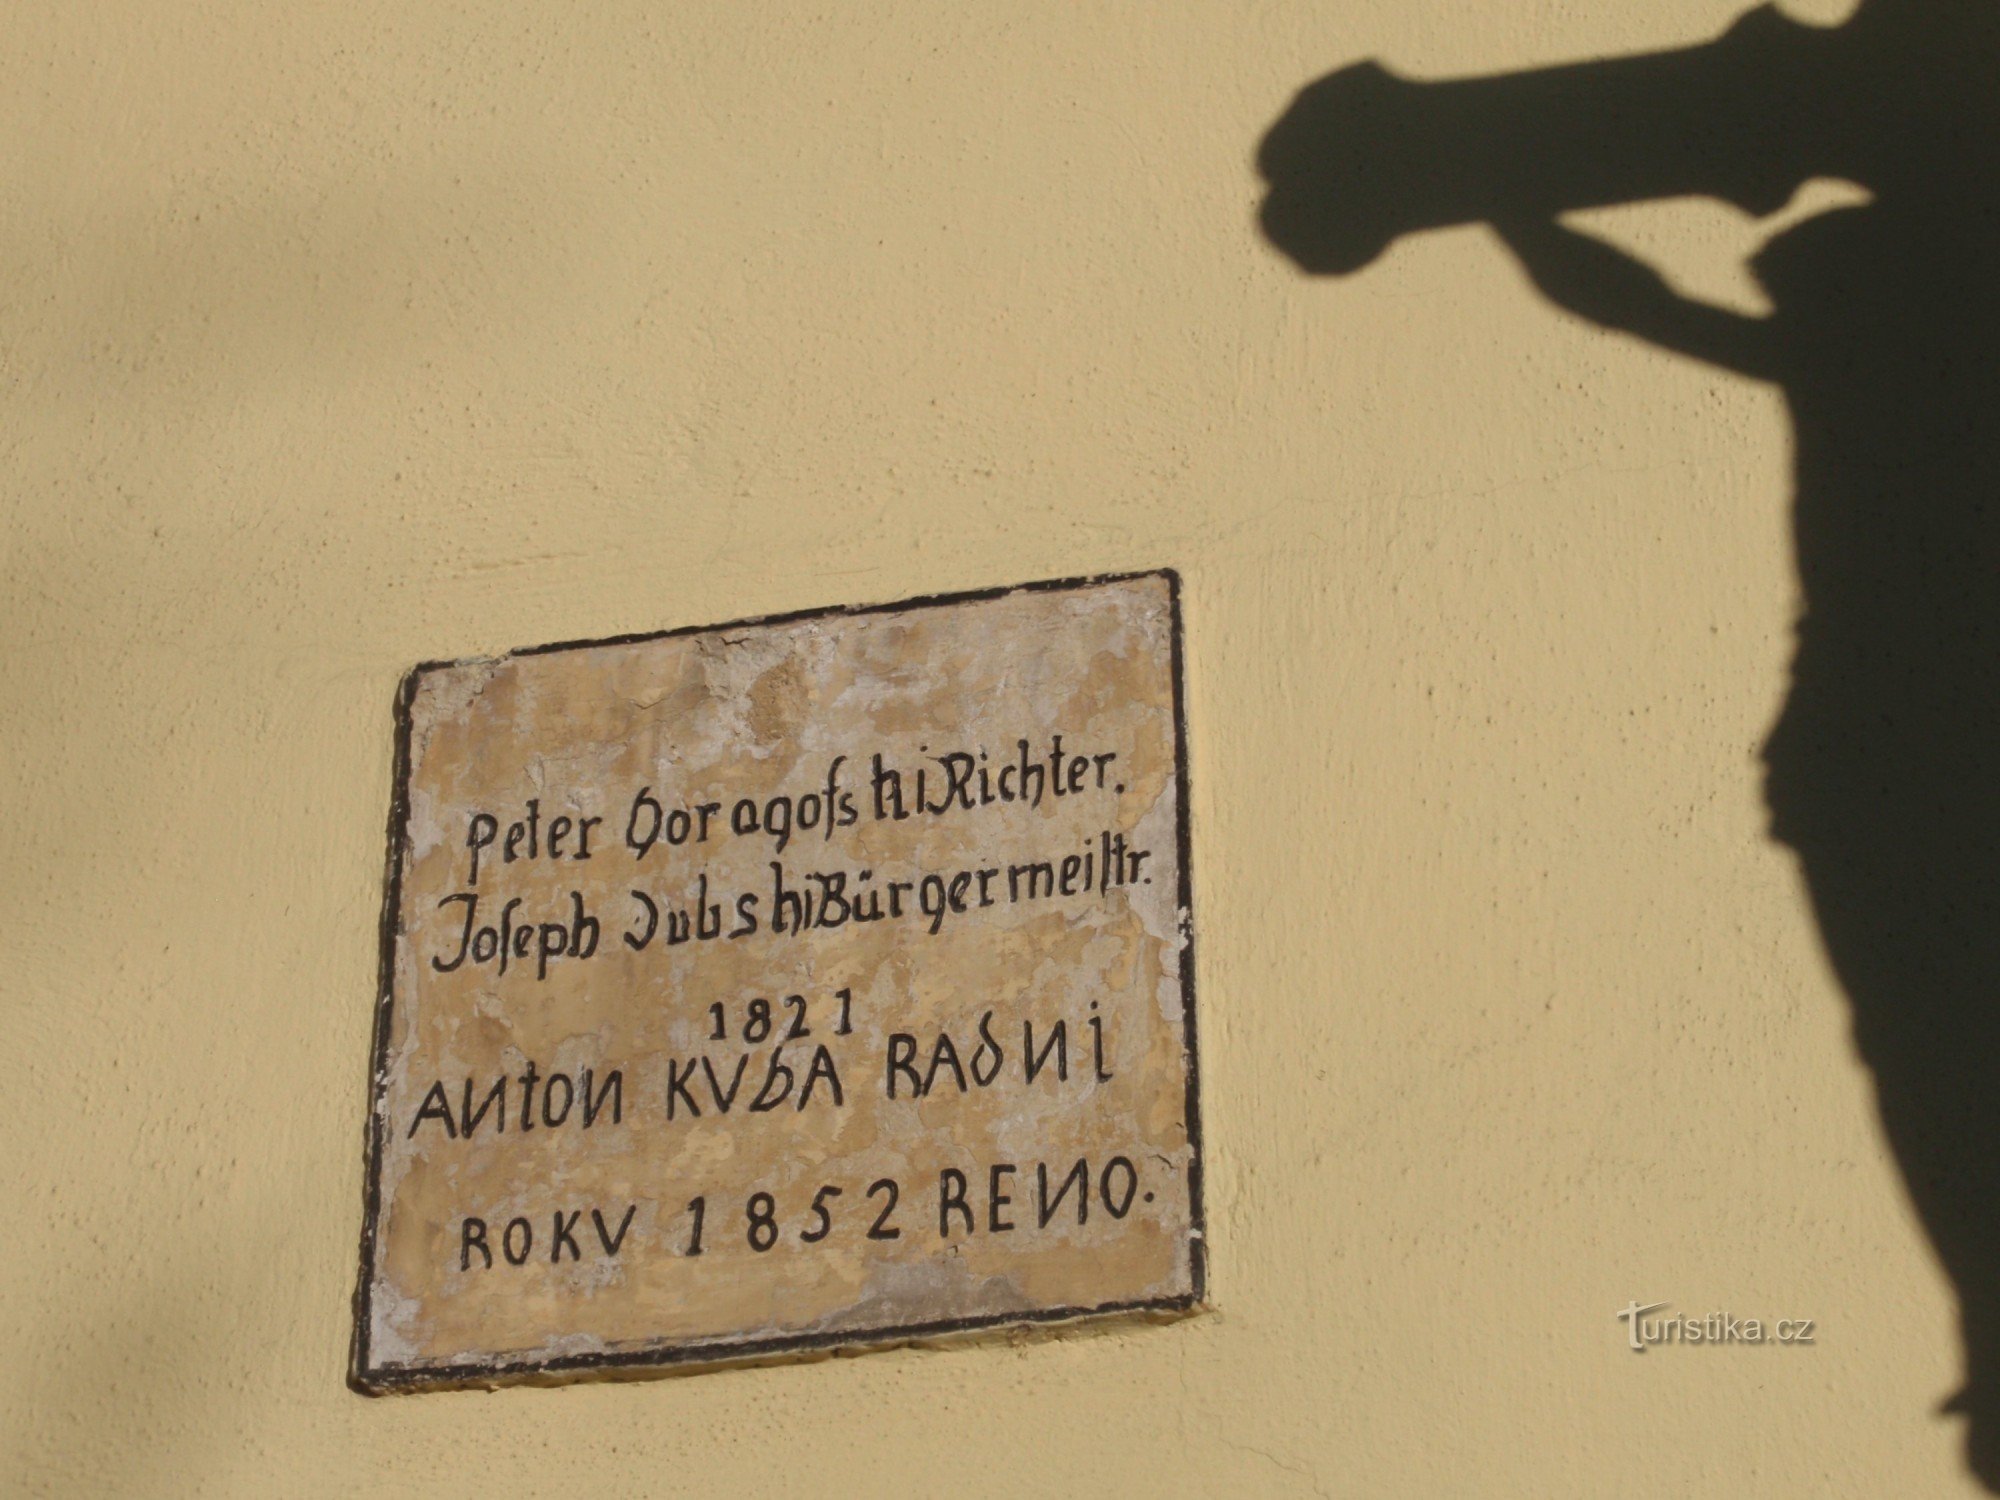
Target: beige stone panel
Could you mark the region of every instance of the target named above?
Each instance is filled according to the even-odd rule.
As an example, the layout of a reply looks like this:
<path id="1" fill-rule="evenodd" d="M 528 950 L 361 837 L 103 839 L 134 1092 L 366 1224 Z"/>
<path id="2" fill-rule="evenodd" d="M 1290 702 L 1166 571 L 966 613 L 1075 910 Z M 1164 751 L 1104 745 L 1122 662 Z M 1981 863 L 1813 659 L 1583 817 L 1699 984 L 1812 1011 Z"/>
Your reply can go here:
<path id="1" fill-rule="evenodd" d="M 1183 897 L 1173 580 L 1159 574 L 536 651 L 412 673 L 379 1091 L 360 1382 L 377 1389 L 423 1380 L 640 1367 L 1111 1310 L 1181 1310 L 1202 1284 Z"/>

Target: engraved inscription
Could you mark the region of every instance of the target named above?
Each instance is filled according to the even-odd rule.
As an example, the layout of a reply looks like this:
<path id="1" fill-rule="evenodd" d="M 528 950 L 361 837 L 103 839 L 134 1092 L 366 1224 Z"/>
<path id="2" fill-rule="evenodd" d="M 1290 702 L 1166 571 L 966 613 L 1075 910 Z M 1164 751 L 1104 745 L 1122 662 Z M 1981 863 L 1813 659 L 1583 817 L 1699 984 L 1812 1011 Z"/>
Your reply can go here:
<path id="1" fill-rule="evenodd" d="M 1163 572 L 822 613 L 418 668 L 404 684 L 353 1381 L 369 1392 L 717 1362 L 1108 1313 L 1171 1313 L 1197 1306 L 1203 1289 L 1177 581 Z"/>

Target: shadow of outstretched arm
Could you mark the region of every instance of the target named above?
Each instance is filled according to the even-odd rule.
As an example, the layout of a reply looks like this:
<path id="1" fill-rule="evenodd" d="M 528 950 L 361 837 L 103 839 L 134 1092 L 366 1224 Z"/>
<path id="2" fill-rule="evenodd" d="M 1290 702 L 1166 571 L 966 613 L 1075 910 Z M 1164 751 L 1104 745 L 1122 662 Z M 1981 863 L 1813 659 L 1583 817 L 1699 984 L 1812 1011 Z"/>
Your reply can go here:
<path id="1" fill-rule="evenodd" d="M 1681 295 L 1655 269 L 1596 238 L 1564 227 L 1552 219 L 1504 218 L 1493 226 L 1538 290 L 1558 307 L 1608 329 L 1631 334 L 1652 344 L 1748 376 L 1772 380 L 1778 376 L 1773 319 L 1739 313 Z"/>
<path id="2" fill-rule="evenodd" d="M 1685 49 L 1494 76 L 1423 82 L 1402 78 L 1372 60 L 1346 66 L 1302 88 L 1260 142 L 1256 166 L 1269 188 L 1259 218 L 1269 241 L 1310 275 L 1345 275 L 1364 268 L 1403 235 L 1448 226 L 1555 215 L 1570 210 L 1674 196 L 1714 196 L 1758 215 L 1776 211 L 1812 175 L 1845 175 L 1844 76 L 1851 63 L 1833 34 L 1802 25 L 1763 5 L 1714 40 Z"/>

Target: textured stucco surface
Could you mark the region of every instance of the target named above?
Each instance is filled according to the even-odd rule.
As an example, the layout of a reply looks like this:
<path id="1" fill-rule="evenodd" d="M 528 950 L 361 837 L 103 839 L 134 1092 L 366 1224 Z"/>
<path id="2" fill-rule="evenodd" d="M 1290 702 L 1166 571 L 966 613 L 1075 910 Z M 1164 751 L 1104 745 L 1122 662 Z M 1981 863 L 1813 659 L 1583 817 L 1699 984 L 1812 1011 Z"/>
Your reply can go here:
<path id="1" fill-rule="evenodd" d="M 1364 55 L 1424 77 L 1684 43 L 1715 34 L 1737 7 L 1353 0 L 1256 6 L 88 4 L 14 8 L 0 65 L 0 336 L 6 481 L 1 1031 L 9 1064 L 0 1490 L 47 1496 L 633 1494 L 1947 1495 L 1967 1491 L 1939 1402 L 1958 1378 L 1948 1293 L 1900 1196 L 1790 860 L 1764 837 L 1755 754 L 1782 693 L 1791 605 L 1785 425 L 1775 396 L 1558 317 L 1477 230 L 1415 240 L 1351 283 L 1303 282 L 1255 238 L 1253 143 L 1299 83 Z M 345 1388 L 394 688 L 412 661 L 834 603 L 1169 563 L 1184 571 L 1214 1314 L 1173 1326 L 611 1386 L 363 1400 Z M 1612 1313 L 1632 1301 L 1820 1320 L 1817 1348 L 1626 1350 Z M 1664 206 L 1600 220 L 1718 296 L 1756 227 L 1714 207 Z"/>

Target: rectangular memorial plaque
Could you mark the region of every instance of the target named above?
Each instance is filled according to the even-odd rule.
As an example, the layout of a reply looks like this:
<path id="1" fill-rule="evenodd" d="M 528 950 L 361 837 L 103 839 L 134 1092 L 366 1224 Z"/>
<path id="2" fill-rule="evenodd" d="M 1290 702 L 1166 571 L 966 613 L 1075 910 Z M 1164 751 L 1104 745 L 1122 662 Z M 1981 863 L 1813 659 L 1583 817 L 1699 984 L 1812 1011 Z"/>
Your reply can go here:
<path id="1" fill-rule="evenodd" d="M 1194 1307 L 1203 1270 L 1177 577 L 1163 572 L 812 613 L 418 667 L 404 682 L 399 723 L 353 1383 L 363 1391 L 616 1373 L 929 1338 L 993 1326 Z"/>

